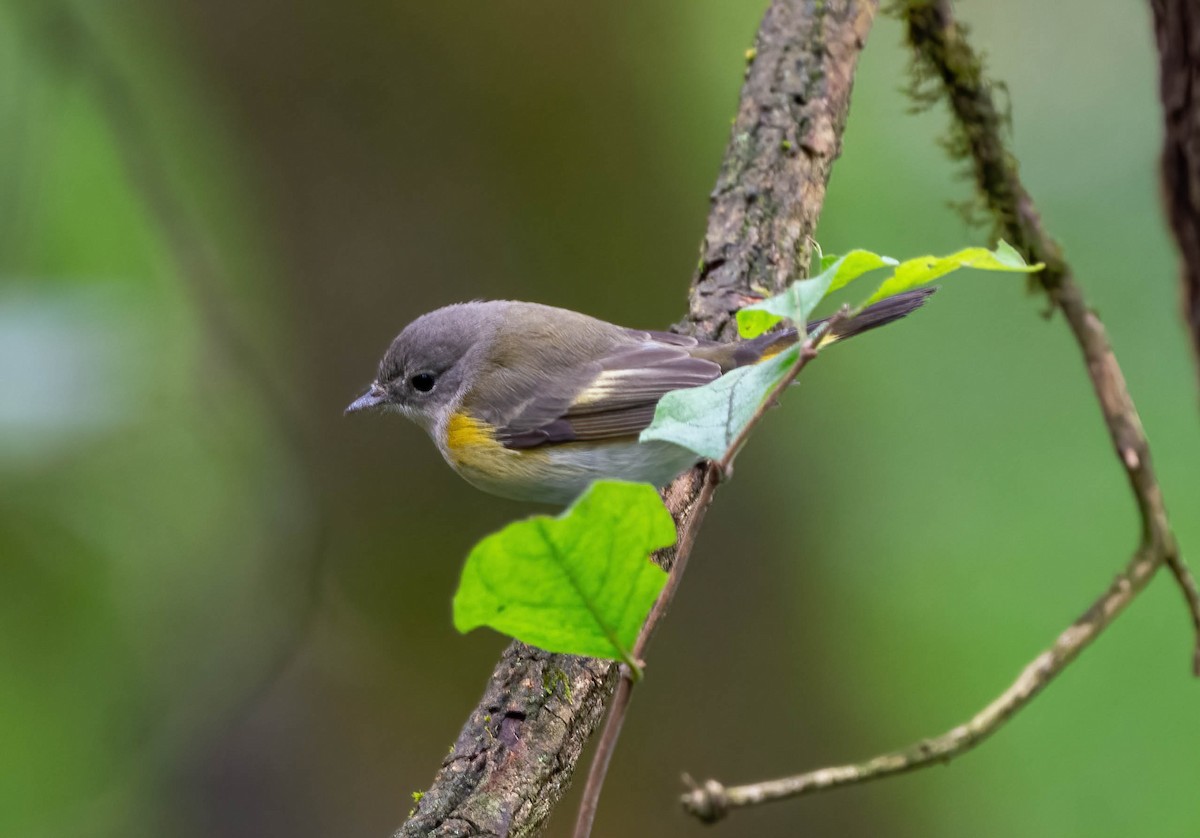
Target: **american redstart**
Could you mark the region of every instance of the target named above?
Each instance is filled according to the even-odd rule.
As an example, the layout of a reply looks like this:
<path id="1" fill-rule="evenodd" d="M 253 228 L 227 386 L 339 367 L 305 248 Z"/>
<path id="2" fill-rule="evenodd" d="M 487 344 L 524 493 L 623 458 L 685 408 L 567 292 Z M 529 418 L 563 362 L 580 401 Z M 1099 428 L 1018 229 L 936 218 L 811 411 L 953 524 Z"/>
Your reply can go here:
<path id="1" fill-rule="evenodd" d="M 695 452 L 665 441 L 638 442 L 638 434 L 651 423 L 658 400 L 668 391 L 705 385 L 734 368 L 762 361 L 798 342 L 795 328 L 775 331 L 744 342 L 722 343 L 669 333 L 625 328 L 569 310 L 526 302 L 488 301 L 450 305 L 419 317 L 395 338 L 379 364 L 377 377 L 365 393 L 348 406 L 347 413 L 373 408 L 397 410 L 425 428 L 450 466 L 478 488 L 508 498 L 567 504 L 596 479 L 618 479 L 664 485 L 699 461 Z M 869 306 L 852 319 L 839 321 L 821 344 L 845 339 L 897 320 L 919 307 L 934 289 L 926 288 L 903 293 Z M 809 332 L 825 321 L 808 324 Z"/>

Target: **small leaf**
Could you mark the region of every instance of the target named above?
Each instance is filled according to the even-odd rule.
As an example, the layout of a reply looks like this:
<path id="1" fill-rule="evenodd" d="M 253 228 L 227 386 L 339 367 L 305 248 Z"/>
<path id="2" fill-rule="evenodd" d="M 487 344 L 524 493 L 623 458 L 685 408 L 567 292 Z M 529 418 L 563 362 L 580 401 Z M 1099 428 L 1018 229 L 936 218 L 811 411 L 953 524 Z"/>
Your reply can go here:
<path id="1" fill-rule="evenodd" d="M 833 281 L 829 288 L 827 294 L 834 293 L 847 285 L 852 281 L 869 272 L 885 267 L 897 266 L 898 261 L 890 257 L 881 255 L 862 249 L 855 249 L 837 260 L 838 267 Z"/>
<path id="2" fill-rule="evenodd" d="M 668 392 L 658 403 L 653 421 L 640 435 L 640 441 L 659 440 L 671 442 L 689 449 L 704 457 L 716 460 L 722 457 L 750 420 L 764 399 L 786 374 L 799 357 L 799 345 L 794 345 L 780 354 L 754 365 L 737 368 L 704 386 Z"/>
<path id="3" fill-rule="evenodd" d="M 517 639 L 550 651 L 634 662 L 631 657 L 635 640 L 668 575 L 647 558 L 652 551 L 674 544 L 676 534 L 673 521 L 656 490 L 648 484 L 602 481 L 595 483 L 559 517 L 537 516 L 513 523 L 477 543 L 467 559 L 453 603 L 454 626 L 463 633 L 485 624 Z"/>
<path id="4" fill-rule="evenodd" d="M 1018 252 L 1001 239 L 994 252 L 980 247 L 964 249 L 945 257 L 924 256 L 905 261 L 897 266 L 892 276 L 885 280 L 870 298 L 862 304 L 866 306 L 881 300 L 923 285 L 961 268 L 971 268 L 994 271 L 1029 273 L 1036 272 L 1045 266 L 1041 263 L 1028 265 Z"/>
<path id="5" fill-rule="evenodd" d="M 822 299 L 865 273 L 884 267 L 896 265 L 896 260 L 864 250 L 858 249 L 839 257 L 823 256 L 819 260 L 824 269 L 814 278 L 795 281 L 783 292 L 737 311 L 739 333 L 744 338 L 753 338 L 762 334 L 786 318 L 803 331 L 809 316 Z"/>
<path id="6" fill-rule="evenodd" d="M 808 274 L 810 276 L 815 276 L 827 270 L 841 258 L 838 254 L 825 254 L 818 242 L 812 239 L 812 249 Z"/>

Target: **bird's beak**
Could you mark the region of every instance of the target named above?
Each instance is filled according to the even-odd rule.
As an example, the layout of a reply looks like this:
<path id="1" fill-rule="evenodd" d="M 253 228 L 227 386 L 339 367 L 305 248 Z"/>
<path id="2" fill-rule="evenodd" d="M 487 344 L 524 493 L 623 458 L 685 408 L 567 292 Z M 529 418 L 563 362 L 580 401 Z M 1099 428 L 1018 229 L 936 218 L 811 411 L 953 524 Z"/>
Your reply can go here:
<path id="1" fill-rule="evenodd" d="M 344 413 L 348 414 L 379 406 L 386 401 L 386 393 L 384 389 L 377 384 L 372 384 L 362 395 L 355 400 L 345 409 Z"/>

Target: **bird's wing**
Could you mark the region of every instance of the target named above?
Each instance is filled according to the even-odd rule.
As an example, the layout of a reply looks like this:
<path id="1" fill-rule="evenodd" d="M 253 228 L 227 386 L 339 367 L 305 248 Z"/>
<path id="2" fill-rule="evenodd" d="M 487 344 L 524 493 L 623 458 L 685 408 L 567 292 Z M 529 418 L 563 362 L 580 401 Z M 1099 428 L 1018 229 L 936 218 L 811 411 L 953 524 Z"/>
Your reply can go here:
<path id="1" fill-rule="evenodd" d="M 534 448 L 542 444 L 630 437 L 650 425 L 658 402 L 666 392 L 705 385 L 732 368 L 754 363 L 797 342 L 796 330 L 784 328 L 744 342 L 723 344 L 671 333 L 628 330 L 600 333 L 596 345 L 616 346 L 600 357 L 564 364 L 555 372 L 554 380 L 518 378 L 520 365 L 510 365 L 507 371 L 493 372 L 493 380 L 505 397 L 503 407 L 491 417 L 497 441 L 512 449 Z M 852 320 L 843 322 L 825 341 L 841 340 L 891 322 L 919 308 L 934 288 L 906 292 L 868 307 Z M 819 320 L 808 324 L 809 331 L 826 321 Z"/>
<path id="2" fill-rule="evenodd" d="M 650 424 L 658 401 L 669 391 L 703 385 L 719 377 L 722 371 L 718 363 L 693 356 L 689 351 L 696 346 L 696 340 L 671 334 L 669 341 L 644 332 L 631 332 L 638 340 L 618 346 L 605 356 L 577 370 L 565 371 L 553 384 L 542 383 L 496 431 L 496 439 L 510 449 L 530 448 L 549 443 L 610 439 L 635 435 Z"/>

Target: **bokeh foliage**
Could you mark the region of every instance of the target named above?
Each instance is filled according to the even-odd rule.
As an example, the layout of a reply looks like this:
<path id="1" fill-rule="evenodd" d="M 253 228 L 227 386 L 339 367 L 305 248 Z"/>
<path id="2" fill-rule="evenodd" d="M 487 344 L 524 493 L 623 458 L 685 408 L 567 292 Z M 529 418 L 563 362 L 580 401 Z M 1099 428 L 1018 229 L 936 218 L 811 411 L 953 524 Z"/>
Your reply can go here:
<path id="1" fill-rule="evenodd" d="M 760 2 L 458 3 L 269 4 L 258 0 L 107 4 L 4 1 L 0 14 L 0 580 L 0 835 L 381 835 L 397 824 L 446 751 L 503 641 L 481 632 L 461 639 L 450 626 L 450 596 L 469 545 L 525 508 L 480 495 L 448 471 L 419 431 L 390 416 L 352 422 L 339 416 L 393 333 L 418 313 L 457 299 L 506 296 L 570 306 L 629 325 L 657 328 L 677 319 Z M 1106 584 L 1135 542 L 1135 515 L 1070 338 L 1016 282 L 951 283 L 916 317 L 824 356 L 740 458 L 736 479 L 721 491 L 674 611 L 658 635 L 596 827 L 607 834 L 697 834 L 673 806 L 680 769 L 737 782 L 863 756 L 951 726 L 983 704 Z M 1022 172 L 1107 325 L 1143 416 L 1182 546 L 1200 543 L 1200 451 L 1192 370 L 1176 309 L 1174 258 L 1156 198 L 1157 110 L 1150 23 L 1143 5 L 973 1 L 961 8 L 1010 93 Z M 1200 741 L 1183 608 L 1164 575 L 1066 675 L 995 739 L 950 768 L 734 817 L 730 835 L 1194 835 Z M 833 253 L 861 245 L 900 256 L 989 243 L 946 205 L 966 190 L 938 145 L 943 114 L 908 115 L 899 26 L 886 20 L 872 34 L 818 238 Z"/>

